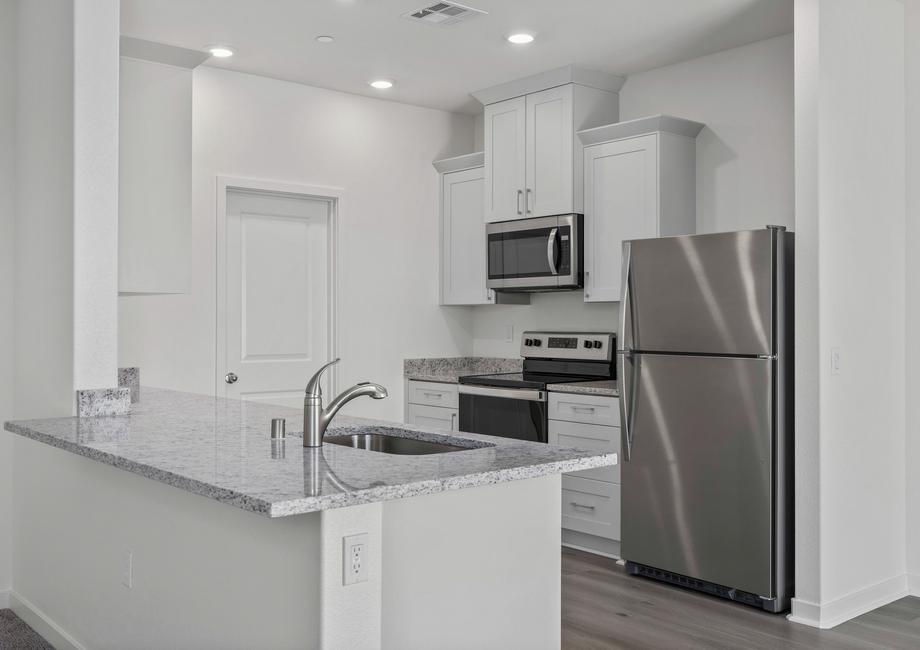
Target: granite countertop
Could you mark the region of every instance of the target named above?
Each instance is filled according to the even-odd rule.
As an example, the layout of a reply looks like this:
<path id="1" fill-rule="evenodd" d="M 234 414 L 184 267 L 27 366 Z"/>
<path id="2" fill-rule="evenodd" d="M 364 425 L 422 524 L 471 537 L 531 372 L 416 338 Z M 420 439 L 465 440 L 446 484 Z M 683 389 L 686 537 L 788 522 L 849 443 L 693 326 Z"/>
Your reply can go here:
<path id="1" fill-rule="evenodd" d="M 523 362 L 521 358 L 462 357 L 450 358 L 420 358 L 404 360 L 404 374 L 406 379 L 444 383 L 459 383 L 459 377 L 473 375 L 522 372 Z"/>
<path id="2" fill-rule="evenodd" d="M 473 434 L 461 434 L 340 415 L 332 422 L 327 435 L 346 434 L 369 426 L 385 434 L 391 426 L 405 431 L 402 435 L 470 447 L 463 451 L 422 456 L 391 455 L 328 444 L 318 449 L 302 448 L 302 412 L 296 409 L 144 387 L 142 401 L 133 405 L 130 415 L 75 418 L 60 418 L 7 422 L 4 427 L 13 433 L 236 507 L 270 517 L 283 517 L 324 510 L 617 464 L 617 455 Z M 270 419 L 278 416 L 287 418 L 288 438 L 285 443 L 272 442 L 269 436 Z"/>
<path id="3" fill-rule="evenodd" d="M 607 380 L 603 381 L 593 381 L 566 383 L 547 384 L 547 390 L 551 392 L 556 392 L 595 395 L 618 397 L 619 393 L 618 386 L 616 380 Z"/>

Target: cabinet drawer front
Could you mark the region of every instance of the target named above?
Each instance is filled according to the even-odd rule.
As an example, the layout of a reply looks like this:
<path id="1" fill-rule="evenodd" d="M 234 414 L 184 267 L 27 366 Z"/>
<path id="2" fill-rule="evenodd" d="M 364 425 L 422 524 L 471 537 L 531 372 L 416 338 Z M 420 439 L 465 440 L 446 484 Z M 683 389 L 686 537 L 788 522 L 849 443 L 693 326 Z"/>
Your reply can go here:
<path id="1" fill-rule="evenodd" d="M 409 380 L 408 385 L 409 394 L 408 397 L 408 403 L 448 408 L 457 408 L 459 403 L 458 392 L 458 386 L 455 384 L 428 382 Z"/>
<path id="2" fill-rule="evenodd" d="M 458 424 L 459 418 L 457 409 L 433 407 L 415 404 L 409 404 L 407 414 L 407 423 L 418 426 L 454 431 L 458 430 Z"/>
<path id="3" fill-rule="evenodd" d="M 567 529 L 574 530 L 614 540 L 620 540 L 620 485 L 578 477 L 562 476 L 562 526 Z"/>
<path id="4" fill-rule="evenodd" d="M 619 454 L 621 429 L 617 427 L 592 425 L 580 423 L 550 420 L 548 431 L 549 443 L 565 447 L 573 447 L 583 449 L 594 450 L 605 453 L 615 453 Z M 620 469 L 619 464 L 611 467 L 604 467 L 568 474 L 568 476 L 580 477 L 616 483 L 620 483 Z"/>
<path id="5" fill-rule="evenodd" d="M 609 426 L 620 426 L 619 402 L 617 398 L 592 395 L 557 393 L 549 392 L 549 419 Z"/>

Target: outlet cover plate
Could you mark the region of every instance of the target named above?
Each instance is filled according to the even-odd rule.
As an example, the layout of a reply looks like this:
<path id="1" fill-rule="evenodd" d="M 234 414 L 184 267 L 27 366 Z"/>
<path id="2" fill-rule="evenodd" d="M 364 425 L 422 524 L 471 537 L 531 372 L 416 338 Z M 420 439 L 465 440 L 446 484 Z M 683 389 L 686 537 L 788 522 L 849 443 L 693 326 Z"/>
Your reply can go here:
<path id="1" fill-rule="evenodd" d="M 368 581 L 368 556 L 369 540 L 367 532 L 343 537 L 343 585 L 350 585 Z"/>

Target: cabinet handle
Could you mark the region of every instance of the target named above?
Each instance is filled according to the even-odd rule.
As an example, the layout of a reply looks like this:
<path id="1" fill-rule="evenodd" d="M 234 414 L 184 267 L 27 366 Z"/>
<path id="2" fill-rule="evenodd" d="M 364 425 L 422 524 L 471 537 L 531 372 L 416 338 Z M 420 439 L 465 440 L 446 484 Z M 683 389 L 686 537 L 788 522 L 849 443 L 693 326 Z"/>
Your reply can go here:
<path id="1" fill-rule="evenodd" d="M 570 506 L 577 508 L 594 511 L 596 507 L 592 505 L 583 504 L 576 502 L 570 502 Z"/>
<path id="2" fill-rule="evenodd" d="M 517 214 L 520 215 L 522 214 L 521 202 L 522 196 L 522 190 L 517 190 Z"/>
<path id="3" fill-rule="evenodd" d="M 585 413 L 593 413 L 595 412 L 595 408 L 593 407 L 571 407 L 574 412 Z"/>
<path id="4" fill-rule="evenodd" d="M 456 431 L 457 430 L 456 425 L 456 421 L 457 413 L 452 412 L 451 415 L 451 426 L 450 430 L 452 431 Z"/>
<path id="5" fill-rule="evenodd" d="M 527 213 L 532 213 L 531 202 L 532 204 L 531 198 L 532 190 L 529 188 L 527 188 L 526 191 L 525 208 Z"/>
<path id="6" fill-rule="evenodd" d="M 427 392 L 422 393 L 427 397 L 435 397 L 439 399 L 443 396 L 439 393 Z"/>

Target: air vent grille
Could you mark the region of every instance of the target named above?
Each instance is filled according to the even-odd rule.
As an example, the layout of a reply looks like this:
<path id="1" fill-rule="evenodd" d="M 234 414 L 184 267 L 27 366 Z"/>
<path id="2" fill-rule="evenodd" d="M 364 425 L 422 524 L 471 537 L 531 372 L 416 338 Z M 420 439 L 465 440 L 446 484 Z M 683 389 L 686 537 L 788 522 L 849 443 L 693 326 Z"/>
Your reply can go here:
<path id="1" fill-rule="evenodd" d="M 404 18 L 433 25 L 447 26 L 456 24 L 487 13 L 481 10 L 450 2 L 439 2 L 402 15 Z"/>

